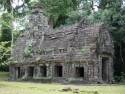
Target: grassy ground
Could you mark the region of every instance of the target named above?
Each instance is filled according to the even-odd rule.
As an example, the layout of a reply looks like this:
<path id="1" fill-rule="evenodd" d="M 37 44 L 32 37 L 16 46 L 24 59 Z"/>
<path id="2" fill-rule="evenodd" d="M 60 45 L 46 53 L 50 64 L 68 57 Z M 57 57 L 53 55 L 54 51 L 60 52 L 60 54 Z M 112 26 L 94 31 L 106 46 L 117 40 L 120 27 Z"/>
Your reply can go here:
<path id="1" fill-rule="evenodd" d="M 102 86 L 96 85 L 64 85 L 52 83 L 50 84 L 35 83 L 25 82 L 14 82 L 4 81 L 4 78 L 6 81 L 8 74 L 9 73 L 0 73 L 0 94 L 125 94 L 125 85 L 100 85 Z M 63 91 L 63 89 L 68 88 L 66 87 L 70 87 L 69 91 Z"/>
<path id="2" fill-rule="evenodd" d="M 2 81 L 5 80 L 3 81 L 8 80 L 9 74 L 8 72 L 0 72 L 0 81 Z"/>

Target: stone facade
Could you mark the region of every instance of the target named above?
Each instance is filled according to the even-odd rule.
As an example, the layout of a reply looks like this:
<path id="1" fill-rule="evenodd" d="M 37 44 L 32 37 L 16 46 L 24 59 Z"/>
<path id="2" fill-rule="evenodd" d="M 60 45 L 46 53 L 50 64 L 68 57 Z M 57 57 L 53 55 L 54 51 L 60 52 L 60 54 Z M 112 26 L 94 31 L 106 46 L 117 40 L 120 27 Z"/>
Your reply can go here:
<path id="1" fill-rule="evenodd" d="M 48 20 L 46 16 L 45 17 L 42 10 L 40 7 L 36 7 L 32 10 L 32 14 L 29 18 L 29 23 L 26 29 L 26 31 L 22 34 L 20 36 L 17 40 L 13 49 L 12 56 L 12 64 L 10 64 L 10 72 L 11 80 L 35 80 L 46 81 L 67 82 L 73 82 L 94 83 L 109 83 L 113 81 L 113 52 L 114 54 L 113 43 L 112 38 L 107 30 L 104 26 L 100 24 L 92 25 L 87 25 L 84 20 L 81 20 L 80 22 L 70 26 L 67 26 L 54 29 L 49 25 L 48 24 Z"/>

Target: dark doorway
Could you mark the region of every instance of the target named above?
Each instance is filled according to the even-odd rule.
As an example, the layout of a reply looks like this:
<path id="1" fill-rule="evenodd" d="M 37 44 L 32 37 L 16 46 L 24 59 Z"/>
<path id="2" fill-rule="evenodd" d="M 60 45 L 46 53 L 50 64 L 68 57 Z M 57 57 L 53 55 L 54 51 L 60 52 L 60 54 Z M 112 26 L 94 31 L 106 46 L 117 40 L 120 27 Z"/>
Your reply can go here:
<path id="1" fill-rule="evenodd" d="M 55 76 L 58 77 L 62 77 L 62 74 L 63 70 L 61 65 L 56 65 L 55 68 Z"/>
<path id="2" fill-rule="evenodd" d="M 29 67 L 29 72 L 28 73 L 29 75 L 28 76 L 32 78 L 34 74 L 34 67 Z"/>
<path id="3" fill-rule="evenodd" d="M 22 77 L 21 76 L 21 74 L 20 67 L 17 67 L 18 74 L 18 78 Z"/>
<path id="4" fill-rule="evenodd" d="M 76 77 L 84 77 L 84 67 L 76 67 Z"/>
<path id="5" fill-rule="evenodd" d="M 40 72 L 42 77 L 46 77 L 47 75 L 47 67 L 45 66 L 41 66 L 40 68 Z"/>
<path id="6" fill-rule="evenodd" d="M 109 58 L 105 57 L 103 57 L 102 60 L 102 79 L 103 81 L 107 81 L 108 79 L 108 64 Z"/>

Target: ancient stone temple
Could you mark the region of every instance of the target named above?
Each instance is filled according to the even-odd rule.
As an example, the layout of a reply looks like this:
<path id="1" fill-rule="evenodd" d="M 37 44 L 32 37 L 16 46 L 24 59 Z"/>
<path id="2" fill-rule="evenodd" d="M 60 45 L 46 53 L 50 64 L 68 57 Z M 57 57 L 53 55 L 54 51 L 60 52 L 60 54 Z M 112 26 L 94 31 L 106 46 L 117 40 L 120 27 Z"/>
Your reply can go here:
<path id="1" fill-rule="evenodd" d="M 30 15 L 29 19 L 29 23 L 24 33 L 22 33 L 15 43 L 12 53 L 12 62 L 10 65 L 10 72 L 11 80 L 35 80 L 46 81 L 67 82 L 73 82 L 94 83 L 108 83 L 112 82 L 113 78 L 113 54 L 114 52 L 113 47 L 113 42 L 111 37 L 110 34 L 106 28 L 106 27 L 101 24 L 91 25 L 86 24 L 84 20 L 82 20 L 78 23 L 69 26 L 65 26 L 54 29 L 52 27 L 49 23 L 48 19 L 47 18 L 44 14 L 41 7 L 37 6 L 32 9 L 31 17 Z"/>

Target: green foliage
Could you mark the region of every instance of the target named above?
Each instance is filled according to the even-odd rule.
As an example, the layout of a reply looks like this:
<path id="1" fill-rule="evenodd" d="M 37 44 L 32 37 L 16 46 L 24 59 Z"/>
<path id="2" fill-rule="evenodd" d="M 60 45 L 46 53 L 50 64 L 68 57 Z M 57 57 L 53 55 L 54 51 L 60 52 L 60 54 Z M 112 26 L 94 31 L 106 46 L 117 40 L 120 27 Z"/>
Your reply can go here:
<path id="1" fill-rule="evenodd" d="M 0 10 L 4 12 L 1 12 L 0 19 L 0 69 L 3 70 L 7 71 L 8 69 L 8 59 L 9 59 L 11 55 L 9 54 L 11 54 L 12 44 L 10 43 L 13 43 L 19 35 L 20 33 L 15 30 L 14 32 L 12 25 L 13 27 L 12 23 L 18 15 L 14 15 L 19 13 L 18 8 L 19 10 L 22 6 L 23 8 L 23 5 L 19 6 L 18 6 L 14 9 L 11 5 L 12 2 L 13 4 L 13 0 L 0 0 Z"/>
<path id="2" fill-rule="evenodd" d="M 7 65 L 8 58 L 10 57 L 11 49 L 11 48 L 12 47 L 8 46 L 8 42 L 0 42 L 0 66 L 4 66 Z"/>
<path id="3" fill-rule="evenodd" d="M 24 4 L 20 5 L 16 5 L 17 3 L 14 2 L 16 1 L 17 2 L 21 1 L 19 0 L 20 1 L 12 0 L 0 0 L 0 8 L 4 8 L 4 11 L 7 11 L 7 13 L 12 13 L 12 16 L 22 16 L 26 15 L 26 13 L 28 9 L 26 5 L 31 5 L 29 4 L 30 0 L 21 0 L 23 3 Z M 13 7 L 12 4 L 14 3 L 15 3 L 15 5 L 17 6 Z"/>
<path id="4" fill-rule="evenodd" d="M 4 7 L 4 10 L 6 10 L 10 13 L 12 9 L 11 2 L 13 0 L 0 0 L 0 7 Z"/>
<path id="5" fill-rule="evenodd" d="M 0 65 L 0 71 L 7 72 L 9 71 L 9 65 L 7 64 L 3 64 L 5 65 Z M 4 79 L 0 77 L 0 81 L 2 79 Z"/>
<path id="6" fill-rule="evenodd" d="M 76 23 L 81 20 L 82 16 L 82 14 L 77 10 L 75 11 L 68 12 L 70 13 L 68 14 L 69 16 L 66 20 L 66 24 L 71 24 Z"/>
<path id="7" fill-rule="evenodd" d="M 123 8 L 122 7 L 122 0 L 101 0 L 100 6 L 102 14 L 101 12 L 101 18 L 108 27 L 108 28 L 111 33 L 112 34 L 115 48 L 115 58 L 114 67 L 115 71 L 114 73 L 116 77 L 116 78 L 121 79 L 122 73 L 122 72 L 125 73 L 125 61 L 124 63 L 125 57 L 125 48 L 124 50 L 125 46 L 125 9 Z"/>
<path id="8" fill-rule="evenodd" d="M 117 75 L 114 77 L 116 82 L 120 82 L 125 83 L 125 73 L 123 72 L 121 72 L 121 76 L 117 76 Z"/>
<path id="9" fill-rule="evenodd" d="M 11 30 L 9 29 L 3 29 L 1 33 L 1 37 L 0 41 L 11 41 L 12 37 L 11 36 Z"/>
<path id="10" fill-rule="evenodd" d="M 45 52 L 45 50 L 43 49 L 38 49 L 36 52 L 41 55 L 42 54 L 46 53 Z"/>
<path id="11" fill-rule="evenodd" d="M 79 50 L 84 54 L 86 54 L 91 51 L 90 50 L 88 47 L 84 47 Z"/>
<path id="12" fill-rule="evenodd" d="M 32 57 L 32 42 L 34 41 L 31 40 L 29 41 L 28 41 L 24 50 L 24 56 L 27 57 Z"/>
<path id="13" fill-rule="evenodd" d="M 77 9 L 78 5 L 78 1 L 76 0 L 40 0 L 41 3 L 47 12 L 48 13 L 46 13 L 53 22 L 55 28 L 56 27 L 57 27 L 61 25 L 62 23 L 64 25 L 66 23 L 66 19 L 69 17 L 68 13 L 72 11 Z"/>
<path id="14" fill-rule="evenodd" d="M 11 34 L 12 28 L 11 30 L 12 26 L 11 25 L 12 21 L 12 17 L 10 13 L 3 13 L 0 20 L 1 20 L 1 24 L 0 39 L 0 70 L 4 70 L 7 71 L 8 69 L 8 64 L 7 66 L 8 60 L 9 56 L 10 57 L 11 52 L 11 48 L 10 45 L 11 47 L 11 42 L 12 38 Z"/>
<path id="15" fill-rule="evenodd" d="M 1 30 L 0 34 L 1 32 L 0 36 L 1 34 L 0 39 L 1 42 L 11 41 L 12 38 L 11 34 L 12 28 L 11 24 L 12 22 L 11 18 L 12 20 L 12 15 L 11 17 L 10 13 L 3 13 L 1 19 L 1 23 L 2 21 L 1 26 Z"/>

